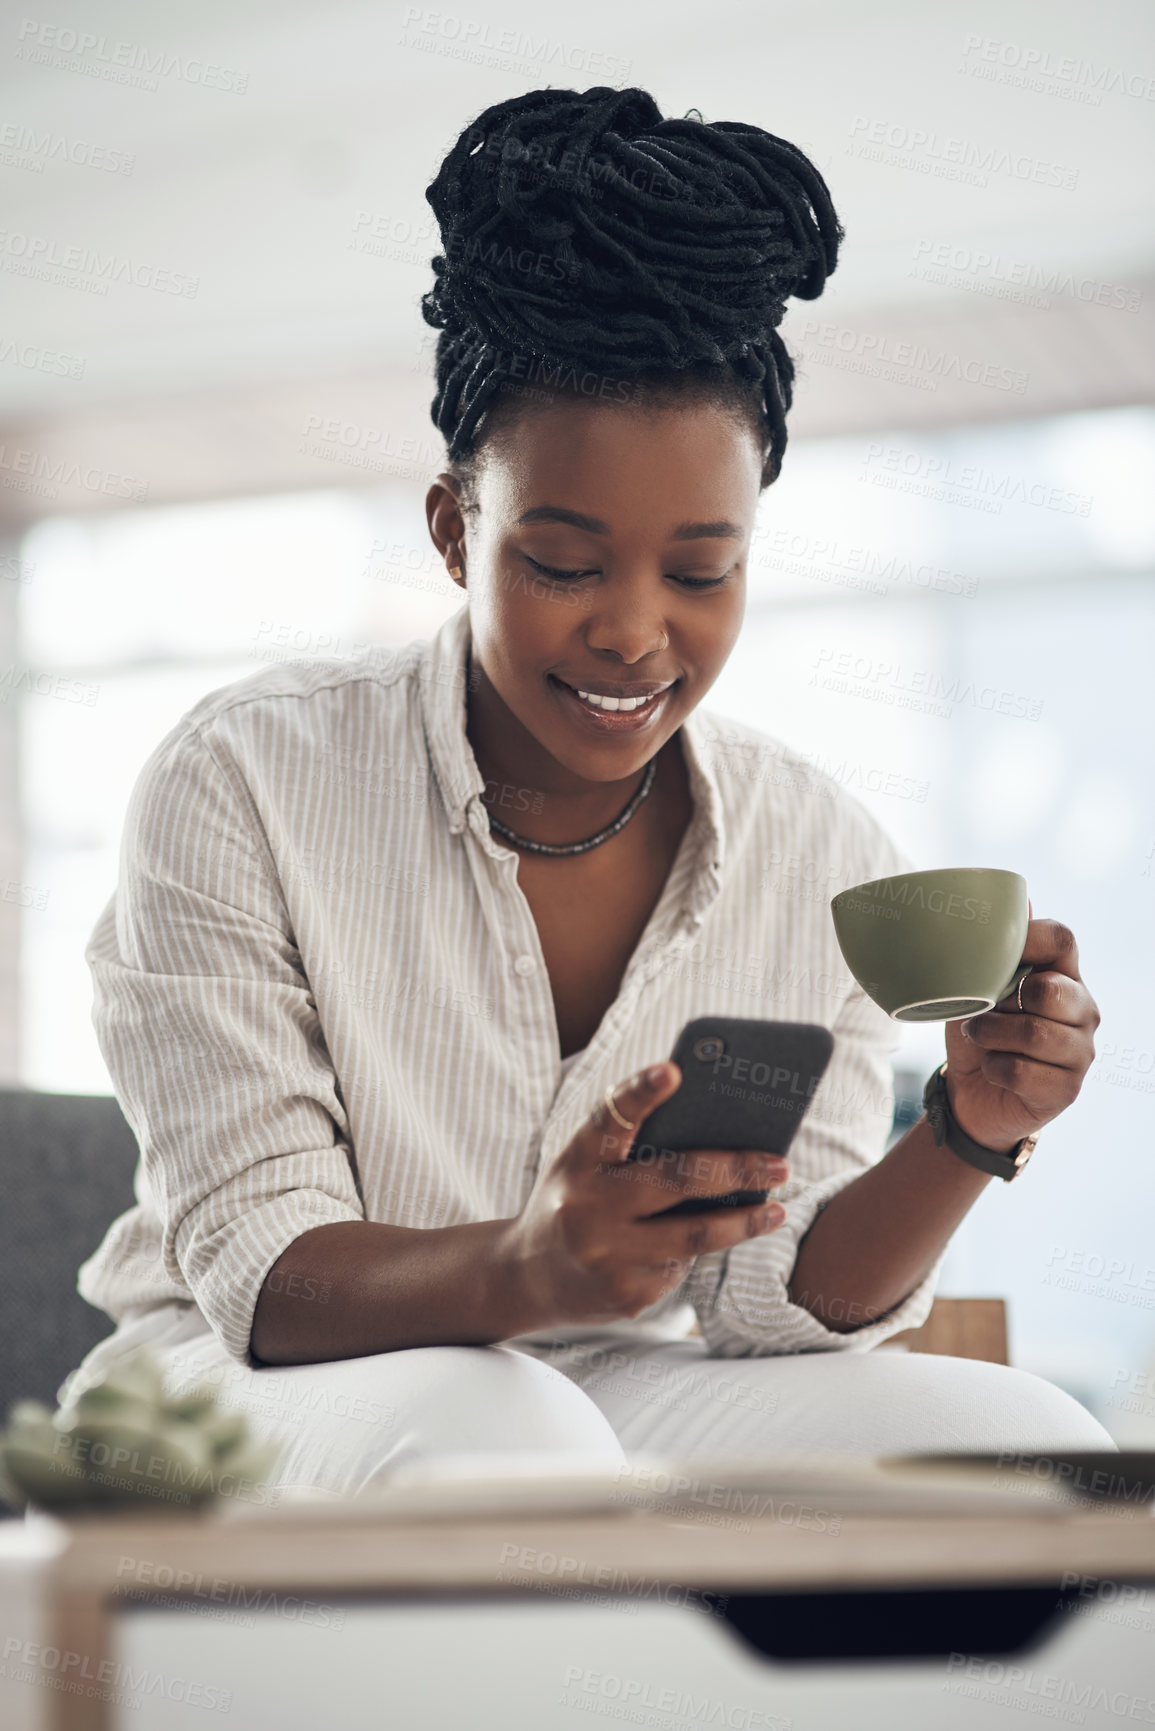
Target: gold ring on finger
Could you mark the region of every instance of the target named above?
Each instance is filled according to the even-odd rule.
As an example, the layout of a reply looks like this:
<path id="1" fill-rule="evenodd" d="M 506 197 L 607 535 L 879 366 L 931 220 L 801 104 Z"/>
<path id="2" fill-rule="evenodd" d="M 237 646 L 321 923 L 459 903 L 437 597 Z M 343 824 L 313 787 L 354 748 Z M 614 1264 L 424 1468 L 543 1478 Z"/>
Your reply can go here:
<path id="1" fill-rule="evenodd" d="M 605 1103 L 612 1116 L 621 1127 L 632 1132 L 638 1126 L 624 1118 L 618 1111 L 615 1105 L 613 1095 L 614 1091 L 612 1086 L 607 1086 L 604 1095 Z"/>

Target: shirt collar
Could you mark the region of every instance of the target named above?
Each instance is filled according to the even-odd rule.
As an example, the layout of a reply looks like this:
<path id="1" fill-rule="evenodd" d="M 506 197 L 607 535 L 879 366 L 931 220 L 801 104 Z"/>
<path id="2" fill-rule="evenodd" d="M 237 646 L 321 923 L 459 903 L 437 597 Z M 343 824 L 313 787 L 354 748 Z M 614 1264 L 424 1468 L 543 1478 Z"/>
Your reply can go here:
<path id="1" fill-rule="evenodd" d="M 447 619 L 427 643 L 419 663 L 423 720 L 430 760 L 442 797 L 451 833 L 460 833 L 467 825 L 471 805 L 482 807 L 483 780 L 466 732 L 466 660 L 472 640 L 468 603 Z M 718 892 L 725 863 L 726 841 L 722 802 L 709 723 L 712 718 L 697 708 L 682 723 L 683 748 L 695 810 L 691 825 L 695 858 L 686 906 L 687 919 L 696 926 Z"/>
<path id="2" fill-rule="evenodd" d="M 421 702 L 428 750 L 452 833 L 457 834 L 465 827 L 469 803 L 482 794 L 484 783 L 466 733 L 466 659 L 471 641 L 469 608 L 467 603 L 445 621 L 426 644 L 420 662 Z"/>

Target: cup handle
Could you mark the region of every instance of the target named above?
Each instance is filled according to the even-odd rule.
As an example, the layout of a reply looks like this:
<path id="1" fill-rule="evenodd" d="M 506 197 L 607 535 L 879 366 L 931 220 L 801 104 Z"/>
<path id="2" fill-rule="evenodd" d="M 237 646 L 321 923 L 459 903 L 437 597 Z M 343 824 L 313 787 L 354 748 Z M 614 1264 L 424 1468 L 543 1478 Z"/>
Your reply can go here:
<path id="1" fill-rule="evenodd" d="M 1008 984 L 1002 990 L 996 999 L 996 1004 L 1012 993 L 1016 993 L 1021 982 L 1034 971 L 1032 964 L 1020 964 L 1016 969 Z"/>

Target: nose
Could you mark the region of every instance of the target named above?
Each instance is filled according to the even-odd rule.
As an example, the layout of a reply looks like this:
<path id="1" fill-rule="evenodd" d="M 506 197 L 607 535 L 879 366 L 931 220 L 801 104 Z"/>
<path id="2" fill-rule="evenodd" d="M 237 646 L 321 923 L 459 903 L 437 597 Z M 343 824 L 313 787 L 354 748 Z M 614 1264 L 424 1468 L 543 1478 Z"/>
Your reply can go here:
<path id="1" fill-rule="evenodd" d="M 622 597 L 615 603 L 608 597 L 595 606 L 594 616 L 587 629 L 587 645 L 597 654 L 612 654 L 628 666 L 668 648 L 670 638 L 659 611 L 642 600 Z"/>

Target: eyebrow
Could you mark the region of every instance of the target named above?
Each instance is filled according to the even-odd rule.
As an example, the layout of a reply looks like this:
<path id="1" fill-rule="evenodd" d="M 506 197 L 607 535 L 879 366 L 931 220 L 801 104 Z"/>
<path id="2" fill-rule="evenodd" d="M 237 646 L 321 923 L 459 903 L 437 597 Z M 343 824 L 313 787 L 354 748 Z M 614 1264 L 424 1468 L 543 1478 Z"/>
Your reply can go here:
<path id="1" fill-rule="evenodd" d="M 543 505 L 526 511 L 516 520 L 518 525 L 546 522 L 557 522 L 566 524 L 599 536 L 607 535 L 611 532 L 608 524 L 597 518 L 559 506 Z M 745 531 L 739 526 L 725 519 L 708 522 L 686 522 L 679 525 L 671 532 L 671 539 L 685 540 L 711 538 L 742 539 Z"/>

